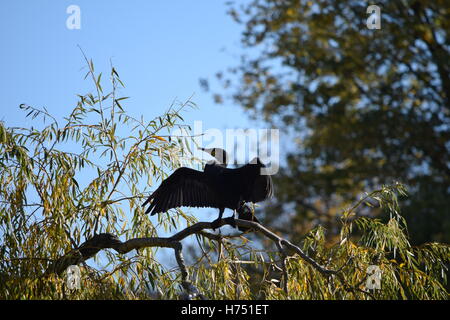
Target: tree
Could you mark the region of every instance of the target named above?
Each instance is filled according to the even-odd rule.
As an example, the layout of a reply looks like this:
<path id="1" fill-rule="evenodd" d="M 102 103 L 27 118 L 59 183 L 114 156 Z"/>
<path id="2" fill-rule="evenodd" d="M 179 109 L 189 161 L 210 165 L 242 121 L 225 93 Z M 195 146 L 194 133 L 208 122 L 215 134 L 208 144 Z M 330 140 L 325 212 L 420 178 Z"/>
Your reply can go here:
<path id="1" fill-rule="evenodd" d="M 229 12 L 235 20 L 243 25 L 242 42 L 247 51 L 238 66 L 218 75 L 233 100 L 253 116 L 285 131 L 284 139 L 291 139 L 293 147 L 289 149 L 280 174 L 275 177 L 276 199 L 265 220 L 286 234 L 299 237 L 312 227 L 322 225 L 328 229 L 330 237 L 337 234 L 336 217 L 341 207 L 355 201 L 361 190 L 368 190 L 399 181 L 407 185 L 412 197 L 403 200 L 403 212 L 408 222 L 413 243 L 423 243 L 427 241 L 450 241 L 450 153 L 450 65 L 450 2 L 445 0 L 431 1 L 377 1 L 381 11 L 381 29 L 370 30 L 366 26 L 368 4 L 360 1 L 255 0 L 244 5 L 231 4 Z M 290 223 L 276 224 L 287 219 Z"/>
<path id="2" fill-rule="evenodd" d="M 115 68 L 109 73 L 112 88 L 110 93 L 104 93 L 100 75 L 95 75 L 93 62 L 86 59 L 89 70 L 86 76 L 92 79 L 96 92 L 80 95 L 78 104 L 62 124 L 46 110 L 20 105 L 32 118 L 43 117 L 51 122 L 41 128 L 11 128 L 0 122 L 0 299 L 146 299 L 165 298 L 248 299 L 252 298 L 291 299 L 445 299 L 448 295 L 444 287 L 447 281 L 445 271 L 449 261 L 450 251 L 447 245 L 432 243 L 417 247 L 410 245 L 407 237 L 406 224 L 399 212 L 397 196 L 406 192 L 402 185 L 385 186 L 367 195 L 342 214 L 339 241 L 330 246 L 325 240 L 323 228 L 319 227 L 310 231 L 299 244 L 285 239 L 256 222 L 236 219 L 236 225 L 254 229 L 251 233 L 262 237 L 265 250 L 257 250 L 248 234 L 236 233 L 225 235 L 210 232 L 213 226 L 211 222 L 200 222 L 178 209 L 159 215 L 157 226 L 145 214 L 141 204 L 148 193 L 146 189 L 165 177 L 167 171 L 180 166 L 182 159 L 192 163 L 188 145 L 189 135 L 174 135 L 176 127 L 187 129 L 180 114 L 182 108 L 193 104 L 189 101 L 177 107 L 173 106 L 161 116 L 148 122 L 128 115 L 122 105 L 125 97 L 117 97 L 117 88 L 124 87 Z M 197 260 L 187 264 L 183 256 L 183 239 L 196 236 L 202 255 Z M 381 206 L 390 213 L 390 218 L 385 221 L 360 216 L 360 208 L 365 203 Z M 171 268 L 156 259 L 154 248 L 170 248 L 175 254 L 177 268 Z M 81 268 L 80 290 L 73 289 L 66 285 L 67 270 L 72 264 Z M 382 272 L 381 289 L 370 289 L 368 269 L 375 266 Z M 259 275 L 250 274 L 242 265 L 252 265 Z M 158 236 L 163 230 L 174 232 L 168 237 Z M 174 231 L 183 221 L 188 225 L 185 229 Z M 220 225 L 233 224 L 229 219 L 221 219 Z M 100 256 L 96 263 L 89 263 Z"/>

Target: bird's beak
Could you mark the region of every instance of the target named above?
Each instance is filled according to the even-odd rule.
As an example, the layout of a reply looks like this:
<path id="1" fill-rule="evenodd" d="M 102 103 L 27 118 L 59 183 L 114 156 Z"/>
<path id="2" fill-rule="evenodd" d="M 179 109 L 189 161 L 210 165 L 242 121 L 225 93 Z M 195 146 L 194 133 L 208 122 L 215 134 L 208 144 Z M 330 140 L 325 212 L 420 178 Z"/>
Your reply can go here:
<path id="1" fill-rule="evenodd" d="M 212 150 L 211 148 L 205 148 L 199 147 L 198 150 L 200 150 L 209 154 L 211 154 Z"/>

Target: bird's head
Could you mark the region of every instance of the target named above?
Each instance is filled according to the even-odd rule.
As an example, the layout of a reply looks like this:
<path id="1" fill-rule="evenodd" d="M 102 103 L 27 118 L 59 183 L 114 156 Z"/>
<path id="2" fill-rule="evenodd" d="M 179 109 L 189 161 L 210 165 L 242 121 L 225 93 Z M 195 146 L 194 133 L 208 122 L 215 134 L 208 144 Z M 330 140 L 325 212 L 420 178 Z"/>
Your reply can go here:
<path id="1" fill-rule="evenodd" d="M 266 165 L 261 161 L 259 157 L 256 157 L 254 158 L 248 163 L 253 164 L 254 164 L 258 166 L 259 167 L 266 167 Z"/>
<path id="2" fill-rule="evenodd" d="M 227 164 L 227 155 L 225 150 L 220 148 L 199 148 L 199 150 L 201 150 L 209 154 L 215 158 L 220 164 Z"/>

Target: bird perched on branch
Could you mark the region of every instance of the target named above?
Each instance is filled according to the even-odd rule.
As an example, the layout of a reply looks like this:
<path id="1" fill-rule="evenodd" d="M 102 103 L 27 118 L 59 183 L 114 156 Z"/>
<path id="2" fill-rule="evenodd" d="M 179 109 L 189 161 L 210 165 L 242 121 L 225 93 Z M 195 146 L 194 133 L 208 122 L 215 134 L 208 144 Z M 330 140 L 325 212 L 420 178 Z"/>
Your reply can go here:
<path id="1" fill-rule="evenodd" d="M 238 215 L 238 219 L 256 222 L 259 223 L 261 222 L 256 218 L 255 214 L 254 216 L 254 211 L 248 204 L 244 204 L 241 206 L 236 210 Z M 251 229 L 251 228 L 240 226 L 236 227 L 242 232 L 245 232 Z"/>
<path id="2" fill-rule="evenodd" d="M 185 167 L 178 168 L 175 172 L 162 182 L 160 186 L 152 193 L 142 206 L 150 204 L 146 211 L 152 215 L 165 212 L 172 208 L 183 207 L 210 207 L 219 209 L 219 217 L 213 222 L 217 224 L 222 217 L 225 208 L 237 210 L 241 216 L 253 221 L 253 213 L 248 214 L 249 208 L 244 208 L 246 201 L 255 203 L 263 201 L 273 196 L 273 187 L 270 175 L 264 175 L 262 171 L 265 166 L 257 157 L 249 163 L 239 168 L 227 168 L 227 155 L 224 149 L 217 148 L 199 149 L 212 155 L 215 159 L 206 164 L 204 170 L 200 171 Z"/>

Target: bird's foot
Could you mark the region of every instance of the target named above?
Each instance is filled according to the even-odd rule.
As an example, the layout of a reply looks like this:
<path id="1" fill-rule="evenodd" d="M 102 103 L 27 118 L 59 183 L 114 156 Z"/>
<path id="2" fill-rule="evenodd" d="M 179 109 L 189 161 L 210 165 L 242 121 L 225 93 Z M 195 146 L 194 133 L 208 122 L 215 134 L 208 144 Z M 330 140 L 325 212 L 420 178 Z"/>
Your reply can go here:
<path id="1" fill-rule="evenodd" d="M 215 220 L 211 223 L 211 225 L 214 232 L 217 228 L 220 228 L 220 223 L 222 219 L 221 218 L 219 218 Z"/>
<path id="2" fill-rule="evenodd" d="M 234 216 L 230 216 L 232 217 L 225 218 L 223 219 L 226 223 L 234 228 L 238 227 L 236 225 L 236 224 Z M 221 223 L 222 219 L 221 218 L 217 218 L 219 219 L 214 220 L 211 224 L 213 230 L 215 231 L 216 229 L 221 227 Z"/>
<path id="3" fill-rule="evenodd" d="M 236 224 L 235 220 L 234 215 L 230 217 L 224 219 L 226 222 L 228 224 L 234 228 L 236 228 Z"/>

